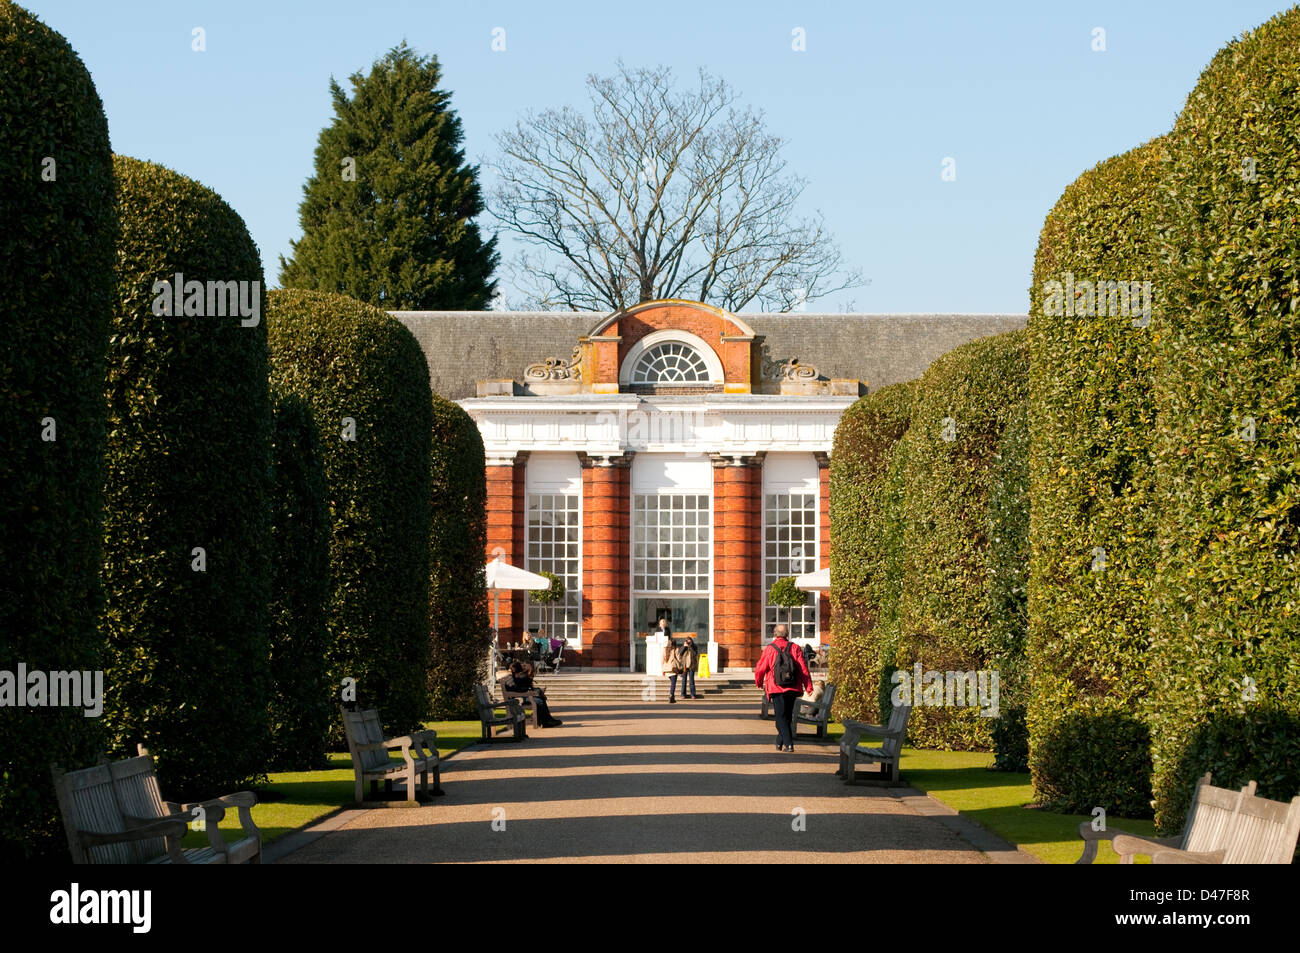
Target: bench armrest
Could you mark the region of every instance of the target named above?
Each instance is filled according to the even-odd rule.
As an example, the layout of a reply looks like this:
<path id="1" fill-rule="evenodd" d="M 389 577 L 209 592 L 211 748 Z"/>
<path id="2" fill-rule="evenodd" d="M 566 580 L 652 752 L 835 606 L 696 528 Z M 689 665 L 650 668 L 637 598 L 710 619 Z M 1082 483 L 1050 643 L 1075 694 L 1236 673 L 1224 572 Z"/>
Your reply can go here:
<path id="1" fill-rule="evenodd" d="M 1181 835 L 1162 838 L 1149 838 L 1117 830 L 1112 832 L 1112 847 L 1121 858 L 1121 863 L 1132 863 L 1132 857 L 1138 855 L 1146 855 L 1154 858 L 1155 853 L 1178 849 L 1182 839 Z"/>
<path id="2" fill-rule="evenodd" d="M 849 720 L 843 721 L 844 731 L 840 744 L 855 747 L 860 737 L 864 735 L 886 739 L 899 737 L 902 733 L 898 731 L 892 731 L 885 727 Z"/>
<path id="3" fill-rule="evenodd" d="M 129 829 L 121 832 L 101 832 L 78 830 L 77 835 L 86 846 L 98 846 L 156 838 L 182 838 L 186 830 L 186 824 L 183 818 L 175 816 L 149 819 L 123 816 Z"/>
<path id="4" fill-rule="evenodd" d="M 1149 855 L 1168 849 L 1176 849 L 1181 840 L 1181 835 L 1163 838 L 1147 838 L 1134 835 L 1119 829 L 1093 830 L 1091 821 L 1082 821 L 1077 831 L 1084 842 L 1084 851 L 1075 864 L 1090 864 L 1095 861 L 1099 843 L 1111 840 L 1113 849 L 1121 856 L 1121 863 L 1131 863 L 1134 855 L 1138 854 Z"/>
<path id="5" fill-rule="evenodd" d="M 246 836 L 260 839 L 260 832 L 252 820 L 251 809 L 257 802 L 256 793 L 245 791 L 199 802 L 193 802 L 181 805 L 183 816 L 192 816 L 194 807 L 201 807 L 204 812 L 205 828 L 211 847 L 222 853 L 227 853 L 227 846 L 218 829 L 218 825 L 225 815 L 226 809 L 232 807 L 237 809 L 241 828 Z"/>
<path id="6" fill-rule="evenodd" d="M 1223 863 L 1226 851 L 1220 850 L 1209 852 L 1191 852 L 1173 848 L 1158 850 L 1151 855 L 1151 864 L 1205 864 L 1218 865 Z"/>

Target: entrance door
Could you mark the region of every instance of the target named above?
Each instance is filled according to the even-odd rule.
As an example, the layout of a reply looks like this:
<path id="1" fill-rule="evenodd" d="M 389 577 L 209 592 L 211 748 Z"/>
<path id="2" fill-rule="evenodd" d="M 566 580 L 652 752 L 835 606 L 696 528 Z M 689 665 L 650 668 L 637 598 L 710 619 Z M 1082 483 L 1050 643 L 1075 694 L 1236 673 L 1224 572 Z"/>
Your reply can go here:
<path id="1" fill-rule="evenodd" d="M 706 654 L 710 636 L 709 621 L 709 599 L 704 597 L 656 596 L 639 596 L 634 599 L 632 617 L 632 649 L 633 671 L 646 672 L 646 635 L 658 628 L 658 618 L 667 617 L 674 638 L 678 642 L 688 634 L 692 635 L 701 654 Z"/>

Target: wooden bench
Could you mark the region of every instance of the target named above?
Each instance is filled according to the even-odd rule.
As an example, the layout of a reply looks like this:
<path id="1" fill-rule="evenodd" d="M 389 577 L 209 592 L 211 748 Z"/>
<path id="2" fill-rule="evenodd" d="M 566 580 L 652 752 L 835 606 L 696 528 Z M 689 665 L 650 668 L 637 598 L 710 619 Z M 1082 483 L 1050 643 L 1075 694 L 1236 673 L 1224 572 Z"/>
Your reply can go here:
<path id="1" fill-rule="evenodd" d="M 486 686 L 476 683 L 475 688 L 476 699 L 482 730 L 482 740 L 490 742 L 495 740 L 493 729 L 499 726 L 504 730 L 513 729 L 513 740 L 520 741 L 527 739 L 525 723 L 528 717 L 516 699 L 508 699 L 501 703 L 493 702 Z M 497 714 L 498 709 L 505 708 L 505 714 Z"/>
<path id="2" fill-rule="evenodd" d="M 424 796 L 445 794 L 440 785 L 440 766 L 435 730 L 416 731 L 409 735 L 389 738 L 384 736 L 378 711 L 374 709 L 357 711 L 343 711 L 344 726 L 355 776 L 355 799 L 358 805 L 364 804 L 364 782 L 370 781 L 372 795 L 377 795 L 378 781 L 383 780 L 386 794 L 391 794 L 393 779 L 405 779 L 406 800 L 385 802 L 391 806 L 414 807 L 419 805 L 416 792 L 417 774 L 420 780 L 420 793 Z M 403 760 L 400 764 L 391 760 L 388 752 L 399 749 Z M 429 788 L 428 776 L 431 771 L 434 779 L 432 793 Z"/>
<path id="3" fill-rule="evenodd" d="M 844 733 L 840 745 L 840 764 L 836 773 L 848 784 L 857 783 L 857 762 L 880 763 L 880 777 L 896 784 L 899 779 L 899 764 L 902 747 L 905 741 L 907 723 L 910 717 L 911 706 L 894 706 L 887 726 L 876 726 L 850 720 L 844 722 Z M 858 740 L 864 735 L 883 739 L 883 743 L 879 748 L 861 745 Z"/>
<path id="4" fill-rule="evenodd" d="M 797 732 L 798 725 L 803 724 L 813 725 L 816 729 L 815 734 L 817 738 L 824 738 L 829 724 L 836 687 L 835 683 L 825 683 L 823 697 L 814 703 L 801 698 L 797 707 L 793 726 Z M 771 705 L 769 696 L 764 694 L 760 718 L 771 718 Z"/>
<path id="5" fill-rule="evenodd" d="M 1146 838 L 1119 830 L 1093 831 L 1090 820 L 1080 823 L 1079 834 L 1086 844 L 1077 864 L 1089 864 L 1095 860 L 1098 844 L 1109 839 L 1122 864 L 1132 864 L 1135 855 L 1149 856 L 1153 864 L 1172 863 L 1207 864 L 1292 864 L 1300 828 L 1300 795 L 1288 803 L 1272 801 L 1255 795 L 1256 781 L 1251 781 L 1238 792 L 1212 786 L 1209 772 L 1199 779 L 1182 834 L 1165 838 Z"/>
<path id="6" fill-rule="evenodd" d="M 526 714 L 527 721 L 535 728 L 541 728 L 539 709 L 534 700 L 538 696 L 533 692 L 522 693 L 506 691 L 503 687 L 501 692 L 503 700 L 508 703 L 513 699 Z"/>
<path id="7" fill-rule="evenodd" d="M 257 798 L 252 792 L 242 792 L 206 801 L 182 804 L 162 800 L 152 758 L 143 746 L 138 747 L 139 756 L 111 763 L 102 757 L 95 767 L 65 772 L 57 765 L 51 766 L 56 795 L 74 864 L 122 864 L 145 863 L 210 864 L 261 863 L 261 836 L 250 815 Z M 244 837 L 228 844 L 217 829 L 228 808 L 237 808 Z M 201 819 L 210 845 L 199 848 L 181 847 L 189 822 Z"/>

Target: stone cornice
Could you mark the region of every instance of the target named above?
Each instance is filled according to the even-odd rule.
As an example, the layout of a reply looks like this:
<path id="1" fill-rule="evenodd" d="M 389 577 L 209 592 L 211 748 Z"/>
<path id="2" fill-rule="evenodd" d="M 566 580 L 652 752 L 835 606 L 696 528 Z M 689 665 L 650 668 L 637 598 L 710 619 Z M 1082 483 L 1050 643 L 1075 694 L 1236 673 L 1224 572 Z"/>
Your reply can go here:
<path id="1" fill-rule="evenodd" d="M 630 452 L 675 452 L 717 454 L 727 457 L 750 457 L 763 452 L 797 451 L 830 454 L 838 419 L 854 398 L 817 398 L 707 395 L 693 398 L 642 398 L 622 394 L 579 398 L 471 398 L 460 402 L 478 425 L 489 458 L 497 458 L 521 451 L 577 451 L 592 457 L 618 457 Z"/>

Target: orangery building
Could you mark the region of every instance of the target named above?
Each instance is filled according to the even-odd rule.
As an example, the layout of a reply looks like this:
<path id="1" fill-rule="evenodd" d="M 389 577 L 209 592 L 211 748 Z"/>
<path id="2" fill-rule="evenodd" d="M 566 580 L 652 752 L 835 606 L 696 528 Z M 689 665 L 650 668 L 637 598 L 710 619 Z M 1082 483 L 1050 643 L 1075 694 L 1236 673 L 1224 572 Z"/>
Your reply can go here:
<path id="1" fill-rule="evenodd" d="M 568 666 L 644 672 L 647 633 L 666 615 L 675 634 L 693 633 L 718 668 L 751 668 L 778 621 L 789 625 L 793 639 L 820 644 L 829 638 L 830 610 L 824 594 L 791 609 L 768 605 L 767 593 L 774 581 L 829 565 L 829 462 L 839 415 L 868 390 L 919 376 L 937 356 L 969 340 L 1023 327 L 1025 315 L 731 314 L 709 305 L 677 300 L 648 302 L 610 314 L 563 312 L 393 312 L 422 343 L 435 392 L 458 402 L 475 419 L 484 441 L 488 494 L 488 552 L 527 570 L 553 573 L 565 582 L 565 597 L 555 605 L 536 605 L 525 591 L 502 594 L 499 639 L 516 642 L 527 629 L 566 639 Z"/>

